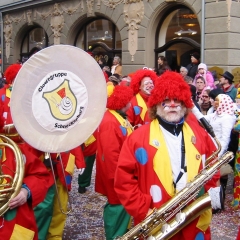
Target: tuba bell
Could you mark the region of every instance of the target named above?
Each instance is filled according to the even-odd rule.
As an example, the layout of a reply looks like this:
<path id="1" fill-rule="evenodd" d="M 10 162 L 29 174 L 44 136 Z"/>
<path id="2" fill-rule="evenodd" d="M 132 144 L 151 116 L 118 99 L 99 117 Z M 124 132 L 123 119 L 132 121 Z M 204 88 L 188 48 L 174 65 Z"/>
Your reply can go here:
<path id="1" fill-rule="evenodd" d="M 2 216 L 9 208 L 9 203 L 10 199 L 14 198 L 19 193 L 22 186 L 22 184 L 24 173 L 24 165 L 25 165 L 23 156 L 17 144 L 12 140 L 10 138 L 3 135 L 0 135 L 0 148 L 8 148 L 13 152 L 15 160 L 16 160 L 16 167 L 15 171 L 14 169 L 9 170 L 14 172 L 14 177 L 8 174 L 4 174 L 4 169 L 5 167 L 4 162 L 0 164 L 0 216 Z"/>

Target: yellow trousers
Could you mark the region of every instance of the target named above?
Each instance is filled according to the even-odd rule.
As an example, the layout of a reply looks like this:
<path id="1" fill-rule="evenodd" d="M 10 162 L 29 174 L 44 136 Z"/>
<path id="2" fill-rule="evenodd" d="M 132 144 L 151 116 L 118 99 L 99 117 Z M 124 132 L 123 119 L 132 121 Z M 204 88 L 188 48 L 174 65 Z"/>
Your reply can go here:
<path id="1" fill-rule="evenodd" d="M 48 232 L 47 236 L 47 240 L 62 240 L 62 237 L 66 220 L 67 219 L 67 215 L 62 213 L 59 206 L 57 194 L 55 194 L 54 198 L 53 211 L 53 215 Z M 57 181 L 57 186 L 60 200 L 62 208 L 64 211 L 65 212 L 67 211 L 68 201 L 68 196 L 66 188 L 65 188 L 59 180 L 58 178 Z"/>

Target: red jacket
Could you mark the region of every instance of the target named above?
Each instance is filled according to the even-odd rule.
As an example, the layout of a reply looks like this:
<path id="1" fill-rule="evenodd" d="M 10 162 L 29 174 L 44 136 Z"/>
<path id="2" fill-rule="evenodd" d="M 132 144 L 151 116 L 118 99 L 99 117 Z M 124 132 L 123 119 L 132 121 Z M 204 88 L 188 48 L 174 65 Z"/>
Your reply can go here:
<path id="1" fill-rule="evenodd" d="M 114 189 L 114 180 L 115 172 L 118 160 L 119 154 L 121 150 L 123 143 L 127 137 L 127 133 L 126 128 L 122 127 L 118 120 L 116 119 L 114 115 L 107 110 L 100 125 L 98 130 L 97 141 L 96 169 L 96 177 L 95 188 L 96 192 L 100 193 L 107 196 L 109 204 L 120 204 L 118 198 Z"/>
<path id="2" fill-rule="evenodd" d="M 149 209 L 159 208 L 171 198 L 158 176 L 154 170 L 154 157 L 157 151 L 156 147 L 149 144 L 150 128 L 151 124 L 147 124 L 138 129 L 131 134 L 124 143 L 120 154 L 115 177 L 115 190 L 121 203 L 132 217 L 133 216 L 136 224 L 142 221 L 146 216 Z M 215 151 L 215 146 L 211 139 L 204 129 L 202 129 L 193 119 L 187 123 L 192 130 L 195 136 L 196 142 L 194 146 L 200 154 L 198 155 L 192 154 L 191 159 L 193 166 L 199 166 L 198 172 L 203 168 L 202 161 Z M 184 239 L 195 239 L 195 235 L 199 230 L 195 227 L 198 221 L 198 218 L 189 224 L 191 230 L 189 230 L 187 226 L 184 231 Z M 161 195 L 158 202 L 153 202 L 152 196 L 153 192 L 152 191 L 157 188 L 160 189 Z M 207 190 L 212 186 L 216 186 L 216 181 L 220 178 L 218 173 L 213 179 L 206 184 L 205 189 Z M 178 234 L 175 239 L 182 239 Z M 159 146 L 163 145 L 160 141 Z M 185 138 L 185 146 L 187 140 Z M 163 159 L 159 159 L 159 161 L 163 161 Z M 190 141 L 189 144 L 193 144 Z"/>
<path id="3" fill-rule="evenodd" d="M 48 189 L 47 184 L 49 180 L 49 174 L 42 162 L 31 153 L 27 149 L 25 144 L 20 145 L 21 150 L 24 155 L 26 160 L 25 167 L 25 175 L 24 173 L 23 183 L 27 185 L 31 192 L 31 199 L 24 204 L 14 209 L 7 211 L 4 215 L 4 221 L 3 227 L 0 228 L 0 239 L 10 239 L 13 233 L 15 235 L 15 239 L 17 239 L 20 233 L 17 231 L 17 227 L 19 227 L 26 232 L 34 238 L 28 238 L 24 235 L 26 240 L 31 239 L 38 240 L 37 227 L 34 215 L 33 208 L 37 205 L 44 200 Z M 6 150 L 6 161 L 3 162 L 3 172 L 12 176 L 13 172 L 9 168 L 14 170 L 16 165 L 15 158 L 13 153 L 9 148 L 5 148 Z M 0 217 L 0 222 L 2 222 L 3 217 Z M 8 167 L 4 167 L 5 164 Z M 16 230 L 14 233 L 13 230 Z"/>
<path id="4" fill-rule="evenodd" d="M 147 103 L 148 97 L 140 93 L 139 93 L 141 98 L 142 98 L 144 104 L 143 105 L 145 106 L 140 106 L 137 100 L 136 94 L 133 98 L 132 98 L 130 102 L 131 102 L 131 106 L 128 110 L 127 113 L 128 119 L 130 123 L 133 127 L 137 126 L 138 124 L 143 125 L 150 122 L 151 121 L 149 117 L 147 107 Z M 144 114 L 143 118 L 142 119 L 141 114 Z M 144 111 L 146 111 L 145 115 L 144 112 Z"/>
<path id="5" fill-rule="evenodd" d="M 71 189 L 72 176 L 74 171 L 74 168 L 75 164 L 77 168 L 85 168 L 86 166 L 82 150 L 80 146 L 77 147 L 69 151 L 61 153 L 61 157 L 63 165 L 64 172 L 63 174 L 62 167 L 60 162 L 60 158 L 59 154 L 51 154 L 51 157 L 56 164 L 55 167 L 56 171 L 55 172 L 59 178 L 60 182 L 65 186 L 65 179 L 66 181 L 69 192 Z M 64 176 L 65 173 L 65 178 Z"/>

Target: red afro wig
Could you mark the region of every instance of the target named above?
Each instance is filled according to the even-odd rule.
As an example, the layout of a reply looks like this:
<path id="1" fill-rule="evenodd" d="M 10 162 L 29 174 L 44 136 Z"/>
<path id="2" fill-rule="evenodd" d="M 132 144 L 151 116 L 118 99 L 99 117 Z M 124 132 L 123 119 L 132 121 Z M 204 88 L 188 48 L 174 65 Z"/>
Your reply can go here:
<path id="1" fill-rule="evenodd" d="M 8 84 L 12 84 L 14 80 L 22 65 L 18 64 L 13 64 L 9 66 L 6 70 L 4 75 L 5 75 L 7 85 Z"/>
<path id="2" fill-rule="evenodd" d="M 162 102 L 167 98 L 172 99 L 176 99 L 182 101 L 187 108 L 191 108 L 193 105 L 191 98 L 191 93 L 189 85 L 185 82 L 183 78 L 179 73 L 168 71 L 166 71 L 160 76 L 156 82 L 154 89 L 152 91 L 148 101 L 148 107 L 152 107 Z"/>
<path id="3" fill-rule="evenodd" d="M 107 102 L 107 108 L 111 109 L 112 110 L 120 110 L 126 106 L 129 103 L 133 96 L 133 92 L 131 88 L 130 87 L 117 85 L 114 89 L 112 94 L 108 97 Z"/>
<path id="4" fill-rule="evenodd" d="M 131 79 L 131 83 L 130 85 L 133 90 L 135 96 L 139 91 L 139 88 L 141 84 L 142 79 L 145 77 L 150 77 L 153 81 L 154 85 L 158 77 L 154 71 L 145 69 L 139 69 L 141 70 L 137 70 L 134 74 Z"/>

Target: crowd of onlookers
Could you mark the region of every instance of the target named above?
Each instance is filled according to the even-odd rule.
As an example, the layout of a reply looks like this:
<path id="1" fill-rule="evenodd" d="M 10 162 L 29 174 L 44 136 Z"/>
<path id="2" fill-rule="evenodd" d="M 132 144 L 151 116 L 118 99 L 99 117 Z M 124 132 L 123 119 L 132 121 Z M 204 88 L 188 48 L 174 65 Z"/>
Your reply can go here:
<path id="1" fill-rule="evenodd" d="M 216 71 L 209 71 L 206 64 L 200 62 L 200 56 L 198 52 L 195 52 L 190 55 L 191 62 L 186 66 L 181 66 L 179 72 L 183 78 L 189 85 L 192 95 L 192 99 L 196 107 L 193 111 L 195 115 L 199 118 L 203 116 L 207 119 L 212 126 L 215 133 L 222 146 L 221 155 L 228 150 L 233 151 L 236 158 L 230 162 L 230 166 L 224 167 L 221 170 L 221 185 L 225 191 L 229 173 L 235 170 L 234 191 L 234 198 L 233 205 L 238 208 L 239 204 L 239 187 L 240 177 L 239 168 L 240 160 L 238 160 L 240 153 L 238 147 L 239 136 L 238 131 L 239 127 L 238 122 L 240 111 L 240 87 L 238 91 L 238 83 L 234 83 L 234 77 L 230 72 L 226 71 L 218 77 Z M 113 58 L 113 65 L 111 69 L 107 66 L 104 58 L 101 58 L 98 62 L 104 73 L 108 87 L 108 96 L 112 92 L 111 85 L 112 87 L 119 85 L 129 86 L 134 73 L 131 73 L 125 76 L 122 76 L 122 71 L 121 60 L 118 56 Z M 153 70 L 157 76 L 161 76 L 166 71 L 172 71 L 165 56 L 159 56 L 157 62 L 158 68 L 153 68 L 143 67 L 143 69 Z"/>
<path id="2" fill-rule="evenodd" d="M 122 179 L 121 169 L 117 166 L 122 147 L 133 132 L 138 128 L 145 129 L 142 125 L 149 125 L 154 121 L 165 127 L 161 131 L 171 139 L 176 138 L 177 143 L 181 143 L 177 136 L 183 136 L 183 129 L 181 133 L 176 127 L 183 127 L 184 118 L 187 114 L 181 117 L 182 122 L 160 118 L 160 113 L 164 116 L 164 109 L 175 108 L 181 113 L 186 112 L 193 117 L 195 122 L 204 118 L 210 123 L 221 146 L 219 157 L 229 150 L 234 152 L 235 158 L 227 165 L 220 169 L 221 175 L 219 184 L 225 192 L 229 172 L 234 171 L 234 185 L 233 208 L 240 209 L 240 147 L 239 143 L 240 121 L 240 91 L 234 84 L 234 76 L 226 70 L 218 79 L 216 72 L 209 72 L 206 64 L 200 62 L 200 55 L 195 51 L 191 56 L 191 63 L 181 67 L 179 73 L 172 72 L 164 56 L 158 56 L 157 68 L 151 68 L 145 67 L 124 76 L 120 57 L 115 56 L 110 67 L 104 58 L 99 58 L 98 63 L 102 70 L 106 81 L 108 99 L 105 114 L 97 130 L 78 148 L 78 152 L 70 151 L 63 156 L 63 161 L 70 162 L 73 156 L 81 156 L 78 168 L 79 172 L 78 181 L 79 187 L 78 192 L 83 195 L 90 184 L 93 165 L 96 157 L 96 172 L 95 191 L 106 196 L 108 201 L 104 208 L 103 215 L 105 231 L 107 240 L 117 236 L 122 236 L 129 227 L 130 217 L 124 206 L 125 196 L 128 192 L 122 191 L 121 177 Z M 43 210 L 46 209 L 45 199 L 39 199 L 34 212 L 37 225 L 38 239 L 53 239 L 56 234 L 61 239 L 66 218 L 56 206 L 57 199 L 55 193 L 51 191 L 54 185 L 52 180 L 51 186 L 48 181 L 48 191 L 45 196 L 51 196 L 52 202 L 50 207 L 49 222 L 44 218 L 43 222 L 39 221 Z M 154 138 L 151 148 L 146 150 L 142 148 L 136 149 L 134 157 L 138 160 L 140 166 L 146 164 L 153 147 L 159 147 L 159 142 Z M 67 208 L 67 194 L 60 172 L 58 177 L 59 189 L 63 189 L 62 198 L 66 200 L 64 204 Z M 161 202 L 157 185 L 153 185 L 151 191 L 153 202 Z M 173 147 L 168 149 L 173 158 L 183 156 L 185 152 L 180 153 Z M 24 204 L 31 200 L 31 188 L 23 187 L 26 200 Z M 12 84 L 16 76 L 17 72 L 10 83 L 7 76 L 6 91 L 11 91 Z M 181 190 L 186 183 L 176 181 L 175 190 Z M 133 176 L 127 180 L 132 183 L 138 181 L 134 171 L 129 171 Z M 9 103 L 5 101 L 8 93 L 4 92 L 1 98 L 10 112 Z M 154 171 L 139 184 L 145 184 L 153 175 Z M 1 75 L 0 89 L 4 87 L 5 77 Z M 195 144 L 197 139 L 191 138 L 183 140 Z M 144 142 L 143 135 L 139 135 L 135 140 Z M 54 154 L 55 163 L 58 167 L 59 156 Z M 127 167 L 133 168 L 137 164 L 129 165 L 128 158 L 125 163 Z M 135 219 L 146 217 L 137 213 Z M 191 120 L 196 129 L 202 128 Z M 208 150 L 216 148 L 212 142 Z M 180 168 L 185 175 L 185 165 Z M 165 84 L 161 85 L 161 75 Z M 125 146 L 126 155 L 130 153 Z M 202 157 L 198 153 L 195 159 Z M 177 92 L 171 91 L 176 86 Z M 46 162 L 44 157 L 43 163 L 46 167 Z M 173 95 L 168 97 L 167 92 Z M 132 149 L 138 144 L 133 144 Z M 165 94 L 159 94 L 162 90 Z M 44 167 L 40 162 L 44 173 Z M 171 85 L 167 83 L 172 80 Z M 130 183 L 128 187 L 132 190 Z M 71 173 L 69 177 L 71 183 Z M 174 134 L 170 131 L 174 130 Z M 157 194 L 153 193 L 157 190 Z"/>

